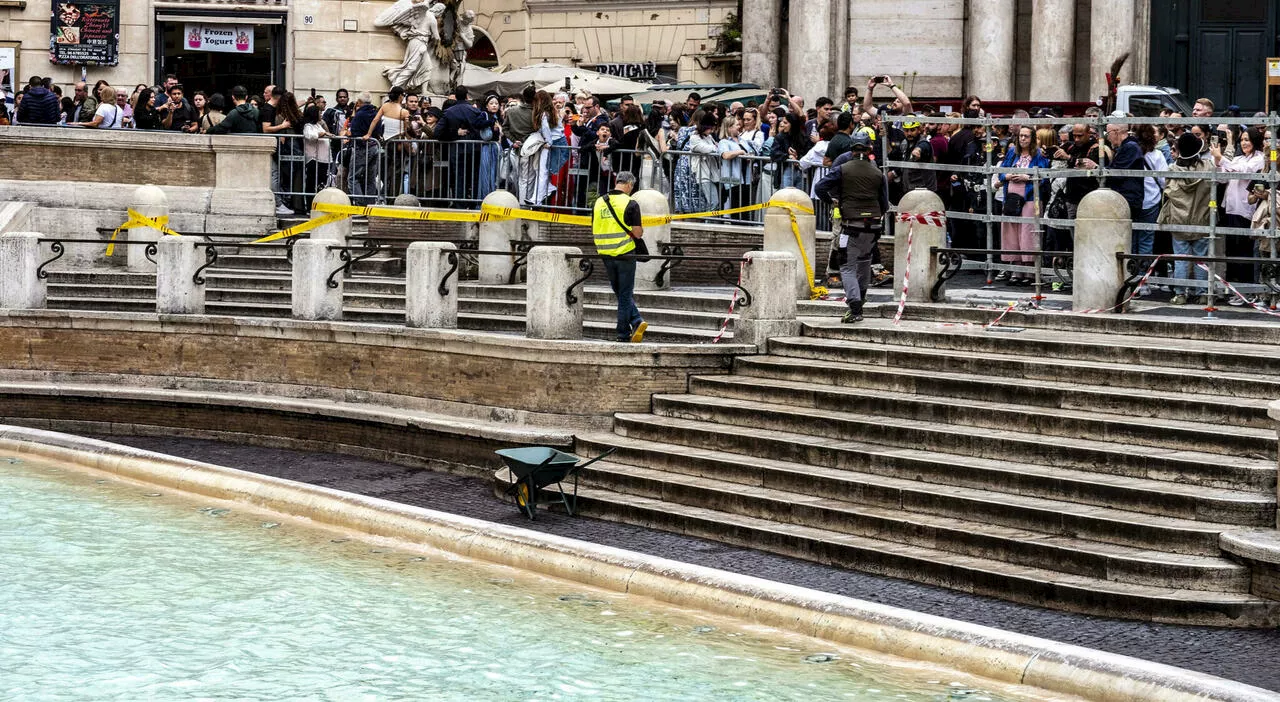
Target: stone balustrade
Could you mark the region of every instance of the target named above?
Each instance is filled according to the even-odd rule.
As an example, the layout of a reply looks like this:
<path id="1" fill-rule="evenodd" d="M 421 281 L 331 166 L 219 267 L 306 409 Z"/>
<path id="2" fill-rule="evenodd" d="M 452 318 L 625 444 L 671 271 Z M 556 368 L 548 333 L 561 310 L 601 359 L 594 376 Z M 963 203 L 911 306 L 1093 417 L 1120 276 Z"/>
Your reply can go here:
<path id="1" fill-rule="evenodd" d="M 158 184 L 167 200 L 170 227 L 179 231 L 209 231 L 266 232 L 276 225 L 269 170 L 276 140 L 260 136 L 195 135 L 155 131 L 130 131 L 21 126 L 0 127 L 0 202 L 31 203 L 22 228 L 69 238 L 96 238 L 98 228 L 114 228 L 127 220 L 127 210 L 139 185 Z M 63 261 L 85 265 L 101 262 L 101 249 L 90 245 L 71 245 Z"/>

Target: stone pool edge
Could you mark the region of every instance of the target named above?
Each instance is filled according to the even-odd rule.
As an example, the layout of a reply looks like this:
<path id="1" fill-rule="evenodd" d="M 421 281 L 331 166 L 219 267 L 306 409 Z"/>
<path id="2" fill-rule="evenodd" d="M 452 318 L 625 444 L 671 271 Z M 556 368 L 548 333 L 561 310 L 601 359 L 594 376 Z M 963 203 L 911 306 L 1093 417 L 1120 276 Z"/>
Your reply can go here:
<path id="1" fill-rule="evenodd" d="M 19 455 L 34 455 L 196 495 L 245 503 L 330 526 L 404 541 L 601 588 L 649 597 L 672 605 L 695 608 L 855 647 L 945 666 L 989 679 L 1107 702 L 1137 700 L 1280 700 L 1280 694 L 1202 673 L 799 587 L 591 543 L 119 445 L 45 430 L 0 425 L 0 450 Z"/>

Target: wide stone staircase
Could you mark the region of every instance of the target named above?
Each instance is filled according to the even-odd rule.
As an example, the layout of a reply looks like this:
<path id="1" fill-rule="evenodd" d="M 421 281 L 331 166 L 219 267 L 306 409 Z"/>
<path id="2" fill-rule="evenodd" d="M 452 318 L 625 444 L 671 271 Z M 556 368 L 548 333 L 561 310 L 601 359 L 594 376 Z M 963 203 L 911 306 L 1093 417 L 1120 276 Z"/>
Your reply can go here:
<path id="1" fill-rule="evenodd" d="M 1280 603 L 1252 596 L 1249 569 L 1223 556 L 1218 536 L 1225 531 L 1276 524 L 1276 432 L 1266 404 L 1280 397 L 1280 368 L 1273 362 L 1276 347 L 1253 340 L 1248 327 L 1225 327 L 1205 340 L 1115 333 L 1115 318 L 1064 317 L 1058 329 L 957 327 L 924 320 L 893 326 L 887 319 L 869 319 L 861 325 L 807 324 L 801 337 L 771 340 L 768 355 L 741 356 L 730 375 L 693 377 L 687 394 L 654 396 L 651 414 L 617 414 L 614 433 L 579 435 L 576 448 L 582 456 L 617 448 L 617 453 L 585 471 L 580 500 L 584 514 L 688 534 L 834 565 L 1057 609 L 1152 621 L 1237 626 L 1280 625 Z M 1203 325 L 1187 324 L 1185 336 L 1204 336 Z"/>
<path id="2" fill-rule="evenodd" d="M 207 314 L 277 317 L 286 318 L 291 315 L 291 265 L 281 249 L 254 252 L 243 247 L 226 249 L 205 273 Z M 48 307 L 54 309 L 154 312 L 156 277 L 153 273 L 130 273 L 118 268 L 74 269 L 54 266 L 48 272 Z M 656 342 L 705 343 L 715 337 L 728 314 L 731 288 L 638 292 L 635 298 L 650 325 L 646 338 Z M 395 254 L 380 254 L 354 264 L 350 274 L 344 278 L 344 321 L 403 324 L 405 316 L 404 258 Z M 525 285 L 481 285 L 463 280 L 459 285 L 459 328 L 522 335 L 525 325 Z M 607 287 L 588 283 L 584 298 L 584 333 L 588 338 L 611 339 L 615 336 L 616 302 Z M 802 302 L 802 315 L 839 316 L 845 307 L 839 302 Z M 732 341 L 734 315 L 722 340 Z"/>

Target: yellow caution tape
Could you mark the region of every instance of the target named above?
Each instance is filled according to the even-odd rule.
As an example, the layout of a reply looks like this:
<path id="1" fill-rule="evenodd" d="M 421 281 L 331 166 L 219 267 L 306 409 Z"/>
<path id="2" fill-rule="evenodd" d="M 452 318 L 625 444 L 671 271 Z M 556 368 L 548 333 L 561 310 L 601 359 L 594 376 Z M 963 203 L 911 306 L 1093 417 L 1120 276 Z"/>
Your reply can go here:
<path id="1" fill-rule="evenodd" d="M 106 256 L 112 256 L 114 252 L 114 243 L 121 231 L 139 228 L 149 228 L 161 231 L 164 235 L 177 236 L 182 236 L 177 232 L 167 228 L 168 220 L 167 216 L 152 218 L 143 215 L 131 208 L 127 208 L 127 214 L 129 219 L 114 230 L 111 236 L 106 252 Z"/>
<path id="2" fill-rule="evenodd" d="M 796 211 L 789 211 L 791 228 L 797 244 L 798 249 L 800 253 L 800 258 L 805 268 L 806 274 L 806 280 L 810 289 L 810 299 L 823 299 L 829 295 L 829 289 L 823 286 L 815 285 L 814 281 L 815 277 L 813 267 L 810 263 L 804 247 L 795 212 Z"/>
<path id="3" fill-rule="evenodd" d="M 267 243 L 295 236 L 312 230 L 321 226 L 346 219 L 349 215 L 332 213 L 307 221 L 248 243 L 253 244 Z"/>
<path id="4" fill-rule="evenodd" d="M 592 223 L 591 216 L 482 205 L 480 212 L 466 212 L 444 211 L 415 208 L 376 206 L 348 206 L 319 203 L 313 206 L 317 212 L 346 216 L 364 216 L 393 219 L 474 223 L 488 221 L 504 221 L 514 219 L 589 227 Z M 657 226 L 681 220 L 716 217 L 774 208 L 813 214 L 813 208 L 802 204 L 782 201 L 770 201 L 766 203 L 706 212 L 644 217 L 642 226 Z"/>

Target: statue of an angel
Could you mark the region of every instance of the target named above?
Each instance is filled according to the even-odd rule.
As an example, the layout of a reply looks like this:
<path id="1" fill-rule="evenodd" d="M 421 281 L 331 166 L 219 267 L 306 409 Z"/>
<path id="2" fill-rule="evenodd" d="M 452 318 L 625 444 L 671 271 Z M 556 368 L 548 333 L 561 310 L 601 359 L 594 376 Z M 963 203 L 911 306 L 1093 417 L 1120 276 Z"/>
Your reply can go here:
<path id="1" fill-rule="evenodd" d="M 421 89 L 425 86 L 432 90 L 439 85 L 448 82 L 451 66 L 447 63 L 441 66 L 437 56 L 437 48 L 441 43 L 439 20 L 445 9 L 445 4 L 438 2 L 429 4 L 427 0 L 399 0 L 375 18 L 375 27 L 391 27 L 407 44 L 404 59 L 400 65 L 384 69 L 383 74 L 392 85 L 407 89 Z"/>

